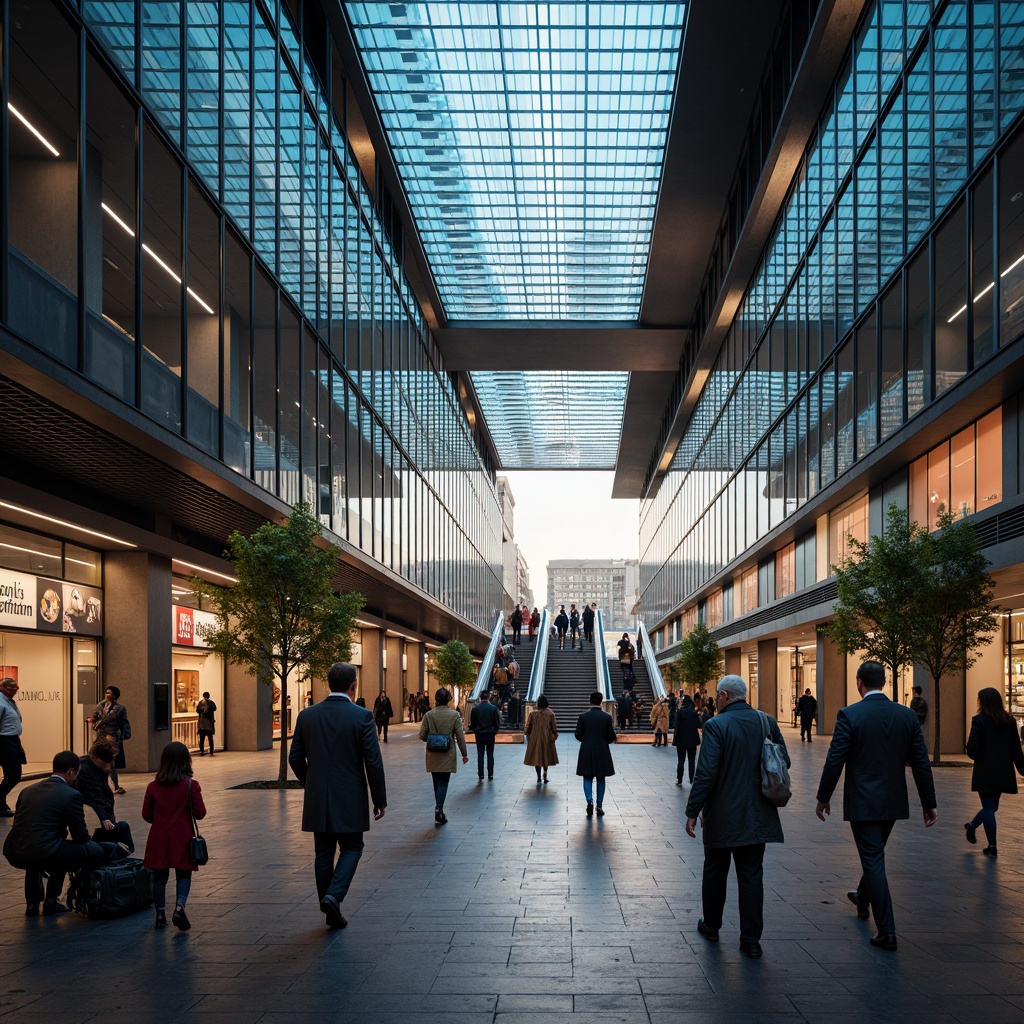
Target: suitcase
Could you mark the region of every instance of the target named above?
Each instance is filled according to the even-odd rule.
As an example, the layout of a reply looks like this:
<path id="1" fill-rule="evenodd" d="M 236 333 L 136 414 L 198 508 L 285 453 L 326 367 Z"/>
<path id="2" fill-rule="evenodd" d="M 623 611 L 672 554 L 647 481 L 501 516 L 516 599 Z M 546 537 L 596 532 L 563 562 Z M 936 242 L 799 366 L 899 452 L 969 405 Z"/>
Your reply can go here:
<path id="1" fill-rule="evenodd" d="M 102 866 L 77 872 L 72 877 L 68 898 L 70 906 L 79 913 L 92 918 L 116 918 L 143 910 L 153 903 L 151 872 L 145 868 L 141 859 L 129 858 Z"/>

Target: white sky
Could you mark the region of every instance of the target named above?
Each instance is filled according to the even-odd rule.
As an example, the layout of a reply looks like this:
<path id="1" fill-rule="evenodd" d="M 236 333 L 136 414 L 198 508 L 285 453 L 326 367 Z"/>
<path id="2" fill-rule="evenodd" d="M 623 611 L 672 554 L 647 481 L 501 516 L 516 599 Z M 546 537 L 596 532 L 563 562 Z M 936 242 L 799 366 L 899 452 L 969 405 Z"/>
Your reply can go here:
<path id="1" fill-rule="evenodd" d="M 508 479 L 514 500 L 514 536 L 530 569 L 530 583 L 537 607 L 543 607 L 547 591 L 546 565 L 549 560 L 568 558 L 638 558 L 639 501 L 634 499 L 614 499 L 610 497 L 614 474 L 610 472 L 571 471 L 521 472 L 502 473 Z"/>

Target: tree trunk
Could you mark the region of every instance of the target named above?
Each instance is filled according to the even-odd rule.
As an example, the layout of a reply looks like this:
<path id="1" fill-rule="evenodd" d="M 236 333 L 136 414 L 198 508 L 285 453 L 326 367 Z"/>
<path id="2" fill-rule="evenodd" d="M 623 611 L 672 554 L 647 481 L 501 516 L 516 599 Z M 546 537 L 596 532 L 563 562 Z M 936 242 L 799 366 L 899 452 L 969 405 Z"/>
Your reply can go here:
<path id="1" fill-rule="evenodd" d="M 280 758 L 278 784 L 286 783 L 289 766 L 288 761 L 287 716 L 287 703 L 288 695 L 287 690 L 288 668 L 287 663 L 282 660 L 281 699 L 280 724 Z"/>

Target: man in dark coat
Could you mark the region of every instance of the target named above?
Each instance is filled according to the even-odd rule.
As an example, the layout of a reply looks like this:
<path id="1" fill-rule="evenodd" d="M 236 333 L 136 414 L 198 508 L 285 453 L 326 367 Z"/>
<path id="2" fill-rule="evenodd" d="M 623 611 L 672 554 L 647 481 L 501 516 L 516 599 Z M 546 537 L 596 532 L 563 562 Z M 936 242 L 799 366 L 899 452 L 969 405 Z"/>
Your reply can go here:
<path id="1" fill-rule="evenodd" d="M 582 614 L 583 639 L 593 644 L 594 642 L 595 604 L 592 602 L 584 607 Z"/>
<path id="2" fill-rule="evenodd" d="M 766 843 L 784 841 L 777 807 L 764 798 L 761 791 L 761 762 L 766 726 L 773 741 L 786 749 L 776 721 L 747 704 L 747 684 L 740 676 L 726 675 L 717 683 L 716 700 L 720 713 L 704 724 L 701 756 L 686 810 L 686 832 L 694 838 L 697 818 L 703 812 L 702 823 L 705 852 L 702 888 L 703 917 L 698 921 L 698 931 L 709 941 L 717 943 L 722 922 L 730 860 L 735 863 L 737 877 L 741 951 L 754 959 L 763 955 L 759 940 L 763 930 L 763 859 Z"/>
<path id="3" fill-rule="evenodd" d="M 373 715 L 379 740 L 383 732 L 383 742 L 388 743 L 388 728 L 390 720 L 394 717 L 393 706 L 386 692 L 382 690 L 374 702 Z"/>
<path id="4" fill-rule="evenodd" d="M 796 710 L 800 723 L 800 738 L 803 743 L 805 731 L 807 742 L 812 742 L 812 723 L 816 720 L 817 712 L 817 699 L 811 695 L 811 691 L 808 687 L 798 701 Z"/>
<path id="5" fill-rule="evenodd" d="M 583 787 L 586 799 L 586 813 L 589 817 L 594 811 L 593 779 L 597 778 L 597 815 L 604 816 L 603 803 L 606 786 L 606 777 L 614 775 L 614 766 L 609 745 L 616 742 L 616 734 L 612 717 L 601 709 L 603 695 L 599 690 L 590 694 L 590 709 L 579 716 L 575 731 L 575 737 L 580 743 L 576 774 L 583 777 Z"/>
<path id="6" fill-rule="evenodd" d="M 561 604 L 559 613 L 555 618 L 553 623 L 557 630 L 557 634 L 560 650 L 564 649 L 564 641 L 566 633 L 569 627 L 569 619 L 565 611 L 565 606 Z"/>
<path id="7" fill-rule="evenodd" d="M 384 770 L 372 712 L 354 704 L 357 678 L 354 667 L 341 662 L 332 666 L 328 674 L 329 694 L 323 701 L 301 711 L 296 720 L 288 762 L 304 789 L 302 831 L 314 833 L 315 877 L 321 909 L 330 928 L 343 928 L 348 923 L 339 910 L 354 876 L 364 846 L 363 837 L 370 824 L 367 782 L 372 800 L 374 821 L 383 818 L 387 802 Z M 341 852 L 335 866 L 335 851 Z"/>
<path id="8" fill-rule="evenodd" d="M 618 718 L 618 724 L 620 729 L 627 729 L 631 723 L 633 711 L 633 702 L 629 693 L 623 692 L 616 702 Z"/>
<path id="9" fill-rule="evenodd" d="M 688 762 L 688 778 L 692 786 L 694 778 L 696 751 L 701 742 L 700 737 L 701 721 L 689 696 L 684 694 L 681 705 L 676 710 L 673 744 L 677 750 L 677 786 L 682 787 L 684 762 Z"/>
<path id="10" fill-rule="evenodd" d="M 523 623 L 523 613 L 521 607 L 517 604 L 510 617 L 510 623 L 512 634 L 512 641 L 513 645 L 519 645 L 521 641 L 521 631 Z"/>
<path id="11" fill-rule="evenodd" d="M 96 866 L 126 857 L 128 850 L 123 844 L 92 842 L 86 825 L 82 795 L 73 787 L 80 768 L 80 759 L 74 752 L 64 751 L 54 756 L 51 776 L 22 790 L 18 797 L 13 823 L 3 847 L 3 854 L 12 866 L 26 871 L 25 886 L 26 916 L 37 916 L 42 900 L 44 916 L 65 912 L 70 909 L 60 901 L 65 875 L 70 870 Z M 44 872 L 48 873 L 44 899 L 42 877 Z"/>
<path id="12" fill-rule="evenodd" d="M 822 822 L 830 812 L 830 800 L 845 766 L 844 797 L 844 820 L 849 820 L 864 872 L 856 890 L 847 893 L 861 919 L 867 920 L 869 904 L 873 912 L 878 933 L 869 942 L 878 948 L 891 952 L 897 949 L 892 902 L 885 869 L 885 846 L 896 820 L 910 818 L 905 768 L 909 762 L 923 810 L 924 827 L 931 827 L 937 819 L 935 791 L 925 743 L 918 718 L 911 709 L 889 700 L 884 693 L 885 677 L 883 665 L 875 661 L 865 661 L 858 670 L 855 683 L 862 700 L 840 710 L 818 788 L 816 814 Z"/>
<path id="13" fill-rule="evenodd" d="M 489 779 L 494 780 L 494 751 L 496 734 L 500 726 L 500 715 L 497 708 L 487 699 L 478 702 L 471 710 L 469 728 L 474 733 L 477 752 L 478 770 L 478 780 L 482 782 L 484 778 L 484 761 L 486 752 L 488 775 Z M 511 699 L 510 700 L 510 723 L 512 718 Z"/>

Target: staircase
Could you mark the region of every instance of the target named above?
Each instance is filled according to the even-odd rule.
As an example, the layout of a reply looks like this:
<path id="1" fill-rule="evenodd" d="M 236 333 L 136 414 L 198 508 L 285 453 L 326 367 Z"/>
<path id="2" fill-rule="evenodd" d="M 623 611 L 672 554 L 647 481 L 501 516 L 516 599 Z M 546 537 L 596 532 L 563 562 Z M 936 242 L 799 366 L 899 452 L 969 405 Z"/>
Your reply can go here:
<path id="1" fill-rule="evenodd" d="M 521 730 L 525 715 L 524 701 L 530 684 L 537 644 L 536 640 L 531 644 L 524 629 L 520 644 L 514 648 L 514 655 L 520 669 L 518 678 L 515 683 L 516 692 L 520 701 L 519 722 L 518 727 L 510 725 L 503 715 L 501 730 Z M 504 642 L 506 646 L 512 645 L 512 632 L 506 632 Z"/>
<path id="2" fill-rule="evenodd" d="M 645 661 L 635 659 L 632 666 L 636 681 L 632 691 L 644 702 L 639 718 L 639 728 L 635 723 L 631 731 L 650 731 L 650 710 L 654 701 L 653 689 L 651 685 Z M 616 699 L 623 693 L 622 670 L 617 658 L 609 658 L 609 670 L 612 682 L 612 690 Z M 615 724 L 618 728 L 617 714 Z"/>
<path id="3" fill-rule="evenodd" d="M 556 641 L 548 651 L 543 691 L 555 716 L 559 732 L 572 733 L 575 729 L 578 718 L 589 706 L 589 696 L 598 686 L 593 645 L 585 642 L 582 653 L 579 648 L 559 650 Z"/>

